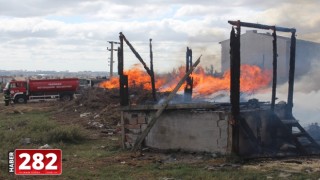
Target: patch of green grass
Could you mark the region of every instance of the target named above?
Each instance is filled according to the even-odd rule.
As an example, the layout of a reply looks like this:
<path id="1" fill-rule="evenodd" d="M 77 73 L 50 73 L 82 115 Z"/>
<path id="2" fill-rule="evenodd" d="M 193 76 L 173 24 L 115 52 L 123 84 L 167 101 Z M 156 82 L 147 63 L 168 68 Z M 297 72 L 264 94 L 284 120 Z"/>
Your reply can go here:
<path id="1" fill-rule="evenodd" d="M 74 125 L 66 125 L 68 126 L 57 127 L 52 129 L 48 131 L 47 141 L 50 143 L 62 142 L 71 143 L 78 143 L 85 140 L 86 138 L 86 134 L 80 126 Z"/>
<path id="2" fill-rule="evenodd" d="M 85 140 L 86 136 L 86 130 L 76 125 L 63 126 L 50 119 L 49 112 L 42 112 L 33 111 L 22 114 L 0 114 L 0 160 L 6 161 L 8 151 L 12 151 L 18 148 L 37 148 L 45 144 L 49 144 L 49 145 L 61 142 L 73 143 L 77 143 Z M 25 138 L 30 138 L 30 144 L 26 144 Z"/>
<path id="3" fill-rule="evenodd" d="M 80 126 L 74 125 L 62 126 L 50 118 L 50 113 L 46 112 L 28 112 L 22 115 L 18 114 L 0 114 L 0 179 L 110 179 L 114 180 L 121 179 L 163 179 L 167 178 L 182 179 L 261 179 L 265 179 L 269 176 L 275 179 L 280 179 L 279 175 L 282 171 L 278 169 L 251 169 L 226 167 L 215 170 L 209 170 L 205 168 L 209 163 L 205 161 L 194 164 L 182 163 L 160 163 L 157 161 L 149 161 L 145 162 L 131 157 L 129 153 L 121 149 L 119 141 L 112 140 L 108 138 L 101 138 L 94 140 L 85 139 L 88 132 Z M 7 152 L 16 148 L 36 148 L 47 143 L 54 148 L 62 149 L 63 167 L 63 171 L 61 176 L 19 176 L 15 176 L 7 173 Z M 301 172 L 299 173 L 293 173 L 286 179 L 319 179 L 320 175 L 315 172 L 311 173 Z M 236 163 L 241 162 L 241 158 L 234 156 L 229 156 L 227 163 Z M 21 138 L 30 138 L 32 144 L 28 145 L 22 145 Z M 114 160 L 117 156 L 120 159 Z"/>
<path id="4" fill-rule="evenodd" d="M 6 149 L 13 149 L 22 145 L 25 138 L 30 138 L 32 144 L 43 145 L 43 144 L 60 142 L 77 143 L 82 141 L 86 138 L 86 133 L 85 129 L 75 125 L 61 126 L 49 118 L 49 113 L 45 112 L 30 112 L 22 115 L 18 114 L 10 114 L 6 116 L 1 117 L 0 135 L 2 148 L 6 147 Z"/>
<path id="5" fill-rule="evenodd" d="M 181 164 L 160 165 L 160 167 L 156 165 L 149 165 L 141 167 L 135 167 L 127 165 L 107 165 L 99 170 L 100 174 L 95 174 L 96 176 L 101 177 L 108 177 L 108 179 L 145 179 L 164 179 L 168 178 L 179 179 L 194 179 L 215 180 L 213 179 L 222 180 L 227 179 L 242 180 L 246 180 L 267 179 L 267 177 L 271 177 L 274 179 L 284 179 L 279 177 L 280 172 L 274 171 L 266 171 L 252 170 L 229 168 L 212 171 L 206 170 L 204 164 L 200 164 L 196 165 L 179 163 Z M 292 174 L 286 179 L 315 179 L 319 178 L 314 174 L 301 173 L 297 174 Z"/>

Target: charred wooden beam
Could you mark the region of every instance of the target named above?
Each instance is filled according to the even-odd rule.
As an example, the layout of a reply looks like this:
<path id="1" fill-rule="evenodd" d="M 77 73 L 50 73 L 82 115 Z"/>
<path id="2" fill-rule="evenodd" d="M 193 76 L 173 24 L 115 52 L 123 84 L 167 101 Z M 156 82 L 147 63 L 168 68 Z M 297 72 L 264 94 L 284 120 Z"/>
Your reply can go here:
<path id="1" fill-rule="evenodd" d="M 152 44 L 152 39 L 148 40 L 150 41 L 149 47 L 150 45 L 150 68 L 151 73 L 150 75 L 151 79 L 152 93 L 153 99 L 156 103 L 157 100 L 156 95 L 155 80 L 154 74 L 153 63 L 153 59 Z"/>
<path id="2" fill-rule="evenodd" d="M 281 27 L 277 26 L 272 26 L 255 23 L 251 23 L 238 21 L 228 21 L 228 23 L 235 26 L 239 26 L 255 28 L 260 29 L 271 30 L 275 29 L 276 31 L 285 32 L 289 32 L 293 33 L 296 32 L 296 29 L 292 28 Z"/>
<path id="3" fill-rule="evenodd" d="M 192 50 L 188 47 L 187 46 L 186 57 L 186 71 L 187 73 L 192 65 Z"/>
<path id="4" fill-rule="evenodd" d="M 276 31 L 275 28 L 272 35 L 273 37 L 273 78 L 272 89 L 271 106 L 271 111 L 274 111 L 276 96 L 277 77 L 277 55 L 278 57 L 277 52 L 277 38 Z"/>
<path id="5" fill-rule="evenodd" d="M 289 73 L 288 90 L 287 108 L 286 113 L 287 118 L 292 118 L 293 99 L 294 83 L 295 64 L 296 48 L 296 41 L 295 32 L 292 32 L 291 38 L 290 55 L 290 61 L 289 68 L 290 66 Z"/>
<path id="6" fill-rule="evenodd" d="M 232 152 L 236 154 L 239 154 L 239 132 L 240 110 L 240 67 L 241 63 L 240 54 L 240 36 L 241 30 L 239 24 L 236 28 L 237 32 L 236 33 L 233 27 L 230 36 L 230 69 L 231 73 L 230 84 L 230 98 L 231 106 L 232 122 L 233 126 L 232 135 Z"/>
<path id="7" fill-rule="evenodd" d="M 193 83 L 193 78 L 189 75 L 186 80 L 186 85 L 184 91 L 184 101 L 191 101 L 192 99 Z M 186 72 L 188 72 L 192 66 L 192 50 L 188 47 L 187 46 L 186 57 Z"/>
<path id="8" fill-rule="evenodd" d="M 142 64 L 145 69 L 150 76 L 151 76 L 151 71 L 147 66 L 143 59 L 142 59 L 140 55 L 134 48 L 131 43 L 127 40 L 125 36 L 121 33 L 122 36 L 124 41 L 125 41 L 125 42 L 129 47 L 134 54 L 137 58 Z"/>
<path id="9" fill-rule="evenodd" d="M 120 43 L 120 48 L 119 46 L 117 53 L 118 51 L 118 73 L 119 77 L 121 75 L 123 75 L 123 69 L 124 65 L 123 58 L 124 60 L 123 53 L 123 37 L 121 31 L 120 33 L 120 37 L 119 35 Z"/>
<path id="10" fill-rule="evenodd" d="M 129 105 L 129 100 L 128 85 L 128 75 L 120 75 L 120 99 L 121 97 L 120 101 L 120 105 L 122 106 L 126 106 Z"/>
<path id="11" fill-rule="evenodd" d="M 239 104 L 240 102 L 240 60 L 240 26 L 239 26 L 235 29 L 237 29 L 237 33 L 235 33 L 234 29 L 232 29 L 231 34 L 231 39 L 230 43 L 231 47 L 230 54 L 231 52 L 230 59 L 231 80 L 230 82 L 230 99 L 232 107 L 232 113 L 234 117 L 238 117 L 240 112 Z"/>
<path id="12" fill-rule="evenodd" d="M 128 76 L 123 74 L 124 57 L 123 54 L 123 37 L 121 31 L 119 36 L 120 42 L 120 46 L 118 49 L 118 66 L 119 82 L 120 88 L 119 86 L 120 92 L 120 105 L 123 106 L 127 106 L 129 103 L 128 86 Z"/>
<path id="13" fill-rule="evenodd" d="M 123 73 L 123 58 L 122 54 L 123 56 L 122 50 L 119 46 L 117 51 L 118 59 L 118 75 L 122 75 Z"/>
<path id="14" fill-rule="evenodd" d="M 150 39 L 150 69 L 149 69 L 144 61 L 140 55 L 134 48 L 131 43 L 127 40 L 125 36 L 121 33 L 122 38 L 125 43 L 127 44 L 133 53 L 141 63 L 148 74 L 150 76 L 152 89 L 153 100 L 155 101 L 157 100 L 156 97 L 155 80 L 153 66 L 153 60 L 152 45 L 151 43 L 152 39 Z"/>
<path id="15" fill-rule="evenodd" d="M 162 113 L 166 108 L 179 89 L 185 81 L 186 79 L 192 72 L 200 62 L 201 55 L 191 68 L 183 77 L 178 83 L 174 89 L 164 101 L 161 105 L 160 107 L 155 114 L 150 117 L 150 120 L 146 128 L 136 140 L 134 145 L 132 149 L 132 151 L 136 151 L 141 145 L 143 141 L 150 131 L 156 122 L 159 118 Z"/>

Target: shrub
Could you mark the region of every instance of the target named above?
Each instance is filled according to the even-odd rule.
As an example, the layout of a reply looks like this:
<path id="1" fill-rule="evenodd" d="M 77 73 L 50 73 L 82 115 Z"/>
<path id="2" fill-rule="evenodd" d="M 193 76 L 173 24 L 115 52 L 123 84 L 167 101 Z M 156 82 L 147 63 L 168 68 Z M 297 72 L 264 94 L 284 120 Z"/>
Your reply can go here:
<path id="1" fill-rule="evenodd" d="M 86 131 L 82 128 L 76 125 L 69 125 L 67 126 L 60 126 L 55 128 L 51 130 L 47 133 L 49 143 L 61 142 L 68 143 L 78 143 L 86 139 Z"/>

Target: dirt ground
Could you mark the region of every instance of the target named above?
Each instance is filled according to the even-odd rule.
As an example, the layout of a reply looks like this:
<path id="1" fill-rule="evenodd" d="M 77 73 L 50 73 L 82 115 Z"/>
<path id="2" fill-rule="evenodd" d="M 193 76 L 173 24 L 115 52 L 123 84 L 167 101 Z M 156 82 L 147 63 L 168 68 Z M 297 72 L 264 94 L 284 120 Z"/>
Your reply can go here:
<path id="1" fill-rule="evenodd" d="M 89 132 L 88 140 L 82 144 L 59 144 L 55 146 L 64 150 L 64 174 L 59 179 L 161 179 L 269 179 L 320 179 L 320 157 L 309 157 L 274 159 L 262 159 L 246 160 L 207 153 L 163 152 L 159 152 L 149 149 L 136 153 L 121 149 L 121 140 L 119 120 L 120 120 L 120 114 L 118 110 L 119 104 L 119 97 L 116 91 L 93 90 L 93 92 L 88 92 L 85 97 L 79 97 L 73 101 L 64 103 L 59 101 L 34 103 L 11 105 L 6 107 L 1 104 L 0 113 L 0 117 L 4 117 L 18 115 L 23 115 L 32 112 L 43 112 L 48 113 L 49 118 L 53 121 L 61 125 L 69 125 L 75 124 L 80 125 Z M 14 177 L 14 179 L 26 179 L 23 177 Z M 31 177 L 31 179 L 36 179 L 39 177 Z M 49 176 L 44 179 L 51 179 Z"/>

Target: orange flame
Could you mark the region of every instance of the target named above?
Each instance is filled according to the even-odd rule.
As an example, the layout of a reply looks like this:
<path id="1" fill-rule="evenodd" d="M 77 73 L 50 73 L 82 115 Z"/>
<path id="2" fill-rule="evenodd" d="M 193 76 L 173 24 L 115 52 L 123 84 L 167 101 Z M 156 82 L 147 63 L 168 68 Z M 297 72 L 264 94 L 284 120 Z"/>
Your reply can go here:
<path id="1" fill-rule="evenodd" d="M 198 95 L 209 95 L 219 91 L 226 90 L 230 90 L 230 70 L 226 71 L 221 77 L 215 77 L 211 75 L 206 74 L 204 68 L 200 67 L 191 75 L 193 78 L 193 92 Z M 246 64 L 241 66 L 241 70 L 240 87 L 241 92 L 252 93 L 258 90 L 266 88 L 269 84 L 271 80 L 271 71 L 267 70 L 263 70 L 257 66 L 253 65 L 248 65 Z M 165 75 L 156 75 L 156 82 L 155 84 L 157 90 L 162 92 L 170 91 L 174 88 L 180 79 L 184 76 L 185 72 L 185 67 L 181 66 L 177 70 L 173 70 L 172 72 Z M 129 87 L 140 87 L 147 90 L 151 90 L 150 76 L 139 66 L 135 66 L 129 70 L 125 71 L 124 74 L 128 75 L 128 81 Z M 114 77 L 109 80 L 101 83 L 100 87 L 109 89 L 114 88 L 119 88 L 119 81 L 118 77 Z M 183 90 L 184 86 L 179 89 Z"/>

